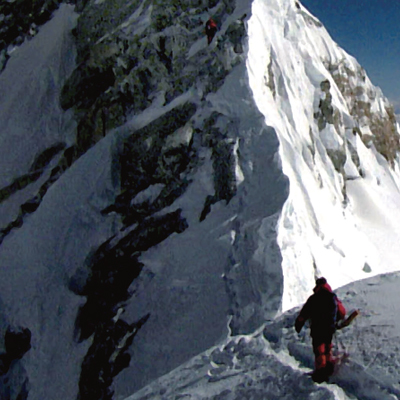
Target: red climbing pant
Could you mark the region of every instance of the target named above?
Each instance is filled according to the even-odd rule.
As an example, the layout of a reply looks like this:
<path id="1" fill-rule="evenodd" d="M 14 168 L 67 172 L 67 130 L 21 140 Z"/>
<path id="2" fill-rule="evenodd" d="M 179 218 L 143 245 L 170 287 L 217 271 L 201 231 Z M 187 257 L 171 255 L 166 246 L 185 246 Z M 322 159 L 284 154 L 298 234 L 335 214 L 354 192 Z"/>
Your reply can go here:
<path id="1" fill-rule="evenodd" d="M 313 348 L 315 356 L 315 371 L 319 370 L 324 369 L 326 368 L 328 364 L 332 364 L 333 360 L 332 351 L 332 343 L 328 342 L 323 342 L 325 343 L 319 343 L 313 344 Z"/>

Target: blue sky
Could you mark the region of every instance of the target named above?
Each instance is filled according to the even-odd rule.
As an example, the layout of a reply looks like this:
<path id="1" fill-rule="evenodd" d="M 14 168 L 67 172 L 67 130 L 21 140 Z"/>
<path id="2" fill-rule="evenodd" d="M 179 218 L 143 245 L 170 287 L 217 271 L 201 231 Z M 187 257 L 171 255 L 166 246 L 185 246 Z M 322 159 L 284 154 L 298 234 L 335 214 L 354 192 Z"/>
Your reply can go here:
<path id="1" fill-rule="evenodd" d="M 365 69 L 373 84 L 380 87 L 385 95 L 396 105 L 396 110 L 400 111 L 400 0 L 300 0 L 305 7 L 322 22 L 334 40 L 350 54 L 354 56 Z"/>

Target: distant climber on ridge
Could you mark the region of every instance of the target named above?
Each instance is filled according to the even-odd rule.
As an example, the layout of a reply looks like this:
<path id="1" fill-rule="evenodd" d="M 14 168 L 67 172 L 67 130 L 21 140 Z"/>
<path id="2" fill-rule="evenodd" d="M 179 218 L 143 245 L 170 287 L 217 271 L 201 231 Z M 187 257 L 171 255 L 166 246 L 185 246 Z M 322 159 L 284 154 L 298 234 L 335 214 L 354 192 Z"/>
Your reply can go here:
<path id="1" fill-rule="evenodd" d="M 205 32 L 207 36 L 208 44 L 209 45 L 213 39 L 218 29 L 216 22 L 210 17 L 205 26 Z"/>
<path id="2" fill-rule="evenodd" d="M 312 375 L 313 380 L 319 383 L 325 381 L 333 373 L 334 361 L 332 354 L 332 340 L 336 327 L 337 321 L 344 319 L 346 311 L 343 305 L 331 288 L 324 277 L 322 277 L 316 280 L 316 285 L 313 290 L 314 294 L 310 296 L 297 317 L 295 323 L 295 330 L 299 333 L 307 320 L 311 321 L 310 327 L 312 340 L 313 350 L 315 357 L 315 369 Z"/>

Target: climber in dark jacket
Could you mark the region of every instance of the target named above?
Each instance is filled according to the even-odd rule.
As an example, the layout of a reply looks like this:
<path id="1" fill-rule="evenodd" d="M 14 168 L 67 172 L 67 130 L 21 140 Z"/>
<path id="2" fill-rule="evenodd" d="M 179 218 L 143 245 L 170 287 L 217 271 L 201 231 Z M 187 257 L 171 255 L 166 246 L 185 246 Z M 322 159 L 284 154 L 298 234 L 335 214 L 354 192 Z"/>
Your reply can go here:
<path id="1" fill-rule="evenodd" d="M 216 33 L 218 29 L 216 23 L 211 17 L 207 22 L 205 26 L 205 32 L 207 36 L 208 44 L 210 44 Z"/>
<path id="2" fill-rule="evenodd" d="M 331 288 L 325 278 L 318 278 L 316 282 L 313 295 L 309 297 L 295 321 L 295 330 L 299 333 L 307 320 L 311 321 L 310 327 L 314 354 L 315 356 L 315 370 L 313 374 L 313 379 L 317 381 L 322 381 L 333 372 L 332 340 L 336 327 L 336 322 L 345 318 L 346 311 L 343 305 Z"/>

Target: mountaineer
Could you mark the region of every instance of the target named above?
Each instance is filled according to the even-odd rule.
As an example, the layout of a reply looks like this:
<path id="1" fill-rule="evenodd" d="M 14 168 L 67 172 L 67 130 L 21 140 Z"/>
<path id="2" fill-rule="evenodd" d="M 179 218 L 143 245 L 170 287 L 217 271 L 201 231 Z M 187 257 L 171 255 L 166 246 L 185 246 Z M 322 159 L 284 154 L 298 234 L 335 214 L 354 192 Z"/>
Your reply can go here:
<path id="1" fill-rule="evenodd" d="M 217 26 L 216 22 L 210 17 L 205 26 L 205 32 L 207 36 L 208 44 L 209 45 L 214 37 L 218 29 Z"/>
<path id="2" fill-rule="evenodd" d="M 332 354 L 332 341 L 333 335 L 336 329 L 337 322 L 344 319 L 346 311 L 342 303 L 333 292 L 326 279 L 322 277 L 316 280 L 316 285 L 313 290 L 314 294 L 310 296 L 297 317 L 295 323 L 295 330 L 299 333 L 307 320 L 311 321 L 310 327 L 311 333 L 313 350 L 315 357 L 315 369 L 312 375 L 313 380 L 319 383 L 327 380 L 329 376 L 333 373 L 334 361 Z"/>

